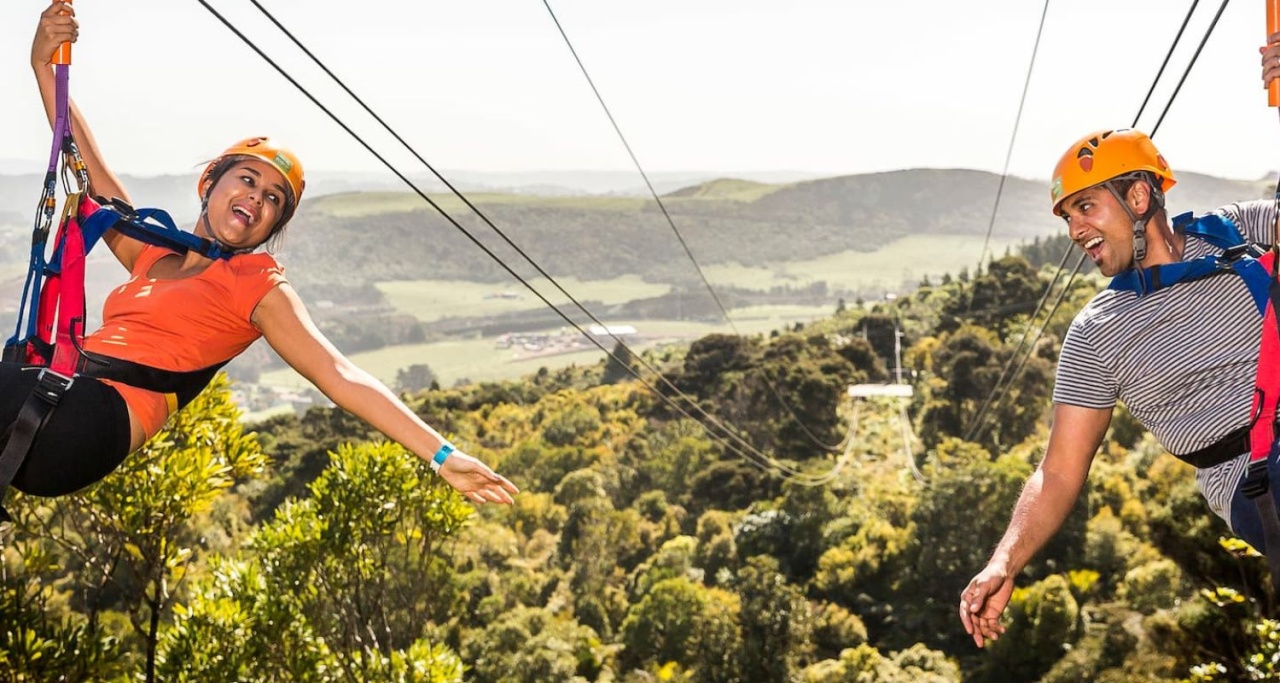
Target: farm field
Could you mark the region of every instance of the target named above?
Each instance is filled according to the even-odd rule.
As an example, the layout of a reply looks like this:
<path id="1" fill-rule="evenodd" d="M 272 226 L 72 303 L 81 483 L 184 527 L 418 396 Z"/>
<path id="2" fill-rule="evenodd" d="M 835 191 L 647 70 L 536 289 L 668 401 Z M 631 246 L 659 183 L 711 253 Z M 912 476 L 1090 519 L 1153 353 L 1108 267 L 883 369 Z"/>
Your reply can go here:
<path id="1" fill-rule="evenodd" d="M 433 280 L 380 282 L 375 285 L 398 312 L 411 315 L 425 323 L 452 317 L 483 316 L 542 308 L 545 304 L 518 282 L 502 284 Z M 582 281 L 575 278 L 556 278 L 563 288 L 581 302 L 600 301 L 607 305 L 663 295 L 670 289 L 669 285 L 643 282 L 638 276 L 629 275 L 605 281 Z M 558 307 L 568 303 L 568 299 L 546 280 L 539 278 L 529 282 Z"/>
<path id="2" fill-rule="evenodd" d="M 593 346 L 586 350 L 562 353 L 532 353 L 510 348 L 498 348 L 494 337 L 388 347 L 350 356 L 354 362 L 390 386 L 394 385 L 397 371 L 414 364 L 426 364 L 436 373 L 442 385 L 449 386 L 461 380 L 474 382 L 512 379 L 536 372 L 541 367 L 553 369 L 575 364 L 594 364 L 605 355 Z M 827 307 L 784 306 L 760 306 L 736 309 L 730 312 L 737 330 L 743 334 L 764 333 L 795 322 L 812 320 L 830 315 L 834 310 Z M 634 324 L 642 338 L 631 346 L 635 350 L 643 350 L 662 344 L 687 343 L 709 333 L 732 333 L 730 325 L 679 321 L 646 320 Z M 310 385 L 289 368 L 262 373 L 258 384 L 283 389 L 301 389 Z M 576 331 L 567 328 L 542 331 L 549 335 L 562 335 L 570 339 L 580 337 Z M 632 324 L 627 321 L 605 321 L 611 324 Z M 605 346 L 612 349 L 612 340 L 606 340 Z"/>
<path id="3" fill-rule="evenodd" d="M 915 287 L 926 275 L 933 278 L 975 267 L 983 244 L 972 237 L 930 235 L 902 238 L 875 252 L 847 251 L 812 260 L 778 263 L 772 268 L 754 268 L 737 265 L 702 266 L 711 285 L 760 290 L 781 287 L 801 288 L 815 282 L 826 281 L 829 290 L 870 290 L 897 291 L 905 287 Z M 542 308 L 544 304 L 517 281 L 505 285 L 438 280 L 380 282 L 376 285 L 394 308 L 427 323 L 445 318 L 497 314 Z M 671 290 L 667 284 L 646 282 L 633 274 L 609 280 L 585 281 L 570 277 L 557 278 L 563 288 L 580 301 L 600 301 L 607 305 L 659 296 Z M 558 307 L 569 301 L 541 277 L 530 282 Z M 1008 240 L 993 240 L 990 251 L 998 255 L 1015 242 Z"/>
<path id="4" fill-rule="evenodd" d="M 703 269 L 711 283 L 755 289 L 767 289 L 777 286 L 802 287 L 814 282 L 825 281 L 829 289 L 897 291 L 905 285 L 914 289 L 925 275 L 935 279 L 946 273 L 954 274 L 966 268 L 971 271 L 977 266 L 983 241 L 970 236 L 919 235 L 899 239 L 874 252 L 846 251 L 811 260 L 780 263 L 771 268 L 752 268 L 739 265 L 705 265 Z M 999 257 L 1011 246 L 1022 242 L 1018 240 L 993 239 L 987 251 Z"/>
<path id="5" fill-rule="evenodd" d="M 805 261 L 780 262 L 771 268 L 753 268 L 736 265 L 704 266 L 704 273 L 712 284 L 758 290 L 779 287 L 801 288 L 823 280 L 830 290 L 897 292 L 912 289 L 926 276 L 934 279 L 977 266 L 982 240 L 960 236 L 918 235 L 899 239 L 874 252 L 843 252 Z M 581 341 L 578 332 L 567 326 L 528 333 L 559 339 L 557 350 L 527 351 L 517 348 L 499 348 L 496 336 L 389 347 L 351 355 L 354 362 L 392 387 L 398 371 L 414 364 L 427 364 L 445 387 L 460 382 L 500 381 L 525 376 L 543 367 L 555 369 L 574 364 L 595 364 L 604 354 L 591 345 L 582 350 L 567 350 Z M 545 305 L 517 282 L 508 285 L 436 280 L 378 282 L 377 287 L 396 310 L 428 323 L 451 317 L 485 316 L 540 308 Z M 633 349 L 642 350 L 665 344 L 686 344 L 709 333 L 757 334 L 832 315 L 837 302 L 824 306 L 754 306 L 730 310 L 733 324 L 674 320 L 604 320 L 609 324 L 636 326 L 640 337 L 632 343 Z M 586 281 L 559 277 L 560 284 L 580 301 L 598 301 L 608 305 L 663 295 L 670 285 L 645 282 L 633 274 L 609 280 Z M 262 373 L 258 384 L 285 390 L 306 388 L 308 383 L 288 368 Z M 557 306 L 568 302 L 544 280 L 532 281 Z M 1016 241 L 993 239 L 988 252 L 999 256 Z"/>

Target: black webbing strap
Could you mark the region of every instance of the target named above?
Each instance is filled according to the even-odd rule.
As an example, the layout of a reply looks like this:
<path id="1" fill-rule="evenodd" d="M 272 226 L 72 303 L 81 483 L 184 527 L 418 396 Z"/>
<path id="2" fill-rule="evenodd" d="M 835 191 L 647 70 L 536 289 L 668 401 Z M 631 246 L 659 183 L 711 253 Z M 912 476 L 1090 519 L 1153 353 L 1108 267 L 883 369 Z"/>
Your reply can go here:
<path id="1" fill-rule="evenodd" d="M 1216 442 L 1206 447 L 1185 455 L 1174 455 L 1179 459 L 1199 469 L 1208 469 L 1222 464 L 1250 451 L 1250 439 L 1251 425 L 1246 425 L 1231 432 Z"/>
<path id="2" fill-rule="evenodd" d="M 77 375 L 109 380 L 163 394 L 175 394 L 177 401 L 177 406 L 180 410 L 200 394 L 227 361 L 194 371 L 170 371 L 122 359 L 82 352 Z"/>
<path id="3" fill-rule="evenodd" d="M 36 438 L 74 380 L 46 368 L 41 370 L 37 384 L 28 396 L 11 428 L 10 435 L 0 454 L 0 502 L 2 504 L 4 495 L 29 453 Z M 11 515 L 0 505 L 0 523 L 13 521 Z"/>

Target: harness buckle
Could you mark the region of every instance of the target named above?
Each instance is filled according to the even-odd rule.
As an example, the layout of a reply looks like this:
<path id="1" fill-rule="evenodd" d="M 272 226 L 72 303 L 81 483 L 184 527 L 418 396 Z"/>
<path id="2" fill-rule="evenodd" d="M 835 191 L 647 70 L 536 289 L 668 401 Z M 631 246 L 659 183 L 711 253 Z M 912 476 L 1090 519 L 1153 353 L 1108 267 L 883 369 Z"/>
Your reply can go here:
<path id="1" fill-rule="evenodd" d="M 1258 245 L 1250 242 L 1226 248 L 1222 254 L 1222 259 L 1228 263 L 1233 263 L 1243 258 L 1258 258 L 1265 254 L 1265 250 Z"/>
<path id="2" fill-rule="evenodd" d="M 41 369 L 34 394 L 52 406 L 57 406 L 65 392 L 74 384 L 75 376 L 67 376 L 46 367 Z"/>
<path id="3" fill-rule="evenodd" d="M 1254 499 L 1266 494 L 1269 490 L 1268 458 L 1250 462 L 1245 476 L 1240 486 L 1239 490 L 1249 498 Z"/>

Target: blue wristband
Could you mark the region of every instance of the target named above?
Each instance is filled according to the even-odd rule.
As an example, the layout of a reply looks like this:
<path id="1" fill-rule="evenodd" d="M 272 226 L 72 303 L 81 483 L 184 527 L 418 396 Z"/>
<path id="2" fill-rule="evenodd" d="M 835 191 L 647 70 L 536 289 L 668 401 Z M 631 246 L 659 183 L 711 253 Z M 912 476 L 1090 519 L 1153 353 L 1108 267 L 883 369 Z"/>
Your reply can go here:
<path id="1" fill-rule="evenodd" d="M 453 445 L 446 441 L 440 447 L 429 462 L 433 471 L 438 472 L 440 468 L 455 449 Z"/>

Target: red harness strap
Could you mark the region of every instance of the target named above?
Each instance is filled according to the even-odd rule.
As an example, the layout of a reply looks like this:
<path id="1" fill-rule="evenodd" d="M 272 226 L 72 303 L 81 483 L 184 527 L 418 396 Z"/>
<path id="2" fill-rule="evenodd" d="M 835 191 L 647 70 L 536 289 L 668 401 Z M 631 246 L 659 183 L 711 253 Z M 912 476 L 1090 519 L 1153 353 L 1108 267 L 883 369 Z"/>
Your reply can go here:
<path id="1" fill-rule="evenodd" d="M 41 290 L 36 320 L 36 338 L 46 346 L 35 344 L 28 347 L 28 362 L 47 366 L 50 370 L 66 377 L 74 376 L 79 360 L 79 346 L 84 334 L 86 313 L 84 283 L 85 274 L 86 246 L 80 223 L 81 217 L 90 215 L 98 208 L 97 204 L 88 198 L 72 194 L 67 199 L 55 242 L 55 262 L 50 265 L 46 281 Z M 52 349 L 51 357 L 47 351 L 50 345 Z"/>
<path id="2" fill-rule="evenodd" d="M 1257 505 L 1262 525 L 1266 547 L 1262 549 L 1268 558 L 1274 596 L 1280 597 L 1280 519 L 1270 488 L 1269 464 L 1280 454 L 1280 444 L 1276 438 L 1277 411 L 1280 406 L 1280 328 L 1277 317 L 1280 300 L 1280 285 L 1277 281 L 1275 265 L 1276 253 L 1273 249 L 1259 259 L 1271 277 L 1270 281 L 1268 301 L 1263 318 L 1253 404 L 1249 464 L 1241 489 Z"/>

